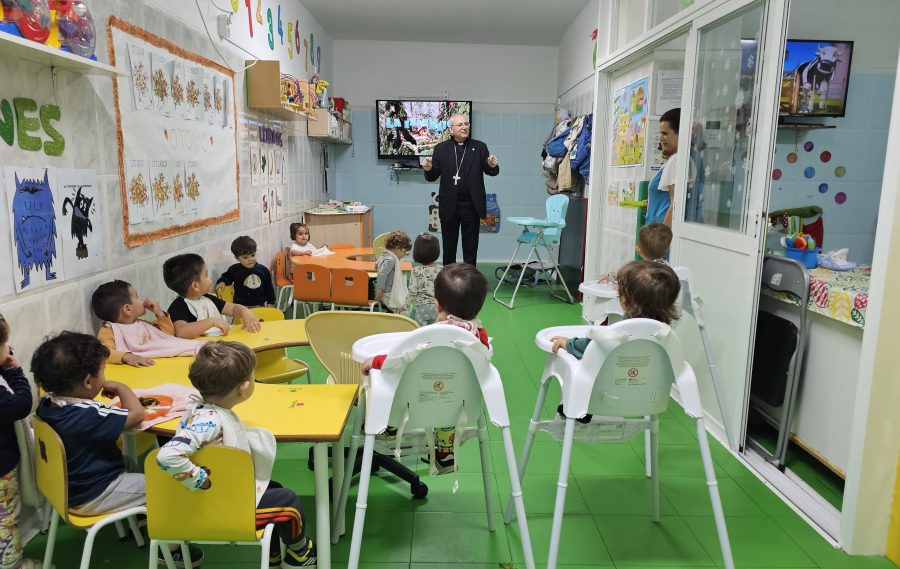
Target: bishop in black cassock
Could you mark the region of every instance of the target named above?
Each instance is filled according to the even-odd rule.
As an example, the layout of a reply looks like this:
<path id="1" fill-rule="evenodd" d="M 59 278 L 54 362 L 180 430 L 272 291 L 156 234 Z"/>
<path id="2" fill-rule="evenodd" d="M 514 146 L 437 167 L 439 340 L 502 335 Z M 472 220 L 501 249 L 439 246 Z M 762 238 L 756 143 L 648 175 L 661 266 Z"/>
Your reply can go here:
<path id="1" fill-rule="evenodd" d="M 443 262 L 445 266 L 456 262 L 457 245 L 461 234 L 464 263 L 476 265 L 480 222 L 486 215 L 486 198 L 484 182 L 484 174 L 495 176 L 500 173 L 497 158 L 490 154 L 485 143 L 469 138 L 469 118 L 464 115 L 453 115 L 450 120 L 451 138 L 436 145 L 432 157 L 424 161 L 424 174 L 427 181 L 440 179 L 439 192 L 439 215 L 441 222 L 443 254 Z"/>

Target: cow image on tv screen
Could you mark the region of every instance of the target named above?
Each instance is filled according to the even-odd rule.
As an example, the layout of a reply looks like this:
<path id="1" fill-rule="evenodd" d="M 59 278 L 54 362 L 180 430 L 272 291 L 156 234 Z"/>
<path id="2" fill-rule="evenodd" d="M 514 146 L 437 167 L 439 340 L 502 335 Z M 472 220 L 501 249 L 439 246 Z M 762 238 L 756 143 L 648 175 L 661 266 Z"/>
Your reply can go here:
<path id="1" fill-rule="evenodd" d="M 786 40 L 785 60 L 780 101 L 780 114 L 791 116 L 826 116 L 837 117 L 844 116 L 845 112 L 853 42 L 845 41 L 805 40 Z"/>

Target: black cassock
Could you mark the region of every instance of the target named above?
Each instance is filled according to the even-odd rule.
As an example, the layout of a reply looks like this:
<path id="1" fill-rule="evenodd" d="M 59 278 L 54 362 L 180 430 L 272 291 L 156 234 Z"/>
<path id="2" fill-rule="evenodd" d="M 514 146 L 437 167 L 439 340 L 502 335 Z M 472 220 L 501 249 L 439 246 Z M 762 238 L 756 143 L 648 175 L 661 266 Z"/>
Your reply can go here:
<path id="1" fill-rule="evenodd" d="M 444 266 L 456 262 L 456 251 L 461 231 L 464 262 L 476 265 L 480 220 L 486 216 L 486 195 L 483 175 L 495 176 L 499 174 L 499 164 L 491 169 L 486 162 L 490 154 L 485 143 L 469 138 L 462 145 L 452 139 L 436 144 L 432 157 L 432 170 L 424 172 L 426 180 L 433 181 L 440 178 L 439 195 L 439 215 L 441 222 L 443 256 Z"/>

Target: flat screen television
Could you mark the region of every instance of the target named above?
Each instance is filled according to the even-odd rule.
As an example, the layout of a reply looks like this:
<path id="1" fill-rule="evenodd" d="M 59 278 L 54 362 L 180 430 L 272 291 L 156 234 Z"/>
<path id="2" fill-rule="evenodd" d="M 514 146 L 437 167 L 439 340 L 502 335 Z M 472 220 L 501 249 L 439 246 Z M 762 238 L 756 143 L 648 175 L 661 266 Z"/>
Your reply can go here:
<path id="1" fill-rule="evenodd" d="M 386 100 L 377 100 L 376 105 L 376 125 L 378 157 L 382 159 L 415 158 L 432 155 L 435 145 L 450 138 L 449 119 L 453 114 L 462 114 L 468 116 L 471 124 L 472 101 Z"/>
<path id="2" fill-rule="evenodd" d="M 780 116 L 785 117 L 843 117 L 845 114 L 853 46 L 853 41 L 821 40 L 803 40 L 787 39 L 786 44 L 780 102 Z"/>

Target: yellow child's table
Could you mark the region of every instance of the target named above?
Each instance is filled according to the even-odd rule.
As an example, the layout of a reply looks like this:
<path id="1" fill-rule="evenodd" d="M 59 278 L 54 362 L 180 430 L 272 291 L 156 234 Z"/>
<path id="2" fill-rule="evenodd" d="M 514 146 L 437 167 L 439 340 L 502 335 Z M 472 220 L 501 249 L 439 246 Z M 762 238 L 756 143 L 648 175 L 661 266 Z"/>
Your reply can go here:
<path id="1" fill-rule="evenodd" d="M 247 426 L 268 429 L 279 442 L 314 442 L 316 515 L 316 538 L 318 553 L 318 566 L 323 569 L 330 569 L 331 563 L 330 538 L 331 514 L 329 506 L 327 444 L 334 444 L 333 486 L 335 495 L 339 495 L 344 468 L 343 464 L 344 456 L 340 441 L 357 394 L 358 385 L 318 385 L 256 384 L 253 397 L 233 409 Z M 146 389 L 165 383 L 191 384 L 187 374 L 194 357 L 157 358 L 153 366 L 138 368 L 125 365 L 107 365 L 105 369 L 107 379 L 121 382 L 133 388 Z M 256 351 L 307 344 L 308 340 L 303 319 L 262 323 L 262 332 L 250 333 L 237 326 L 226 336 L 213 339 L 240 341 Z M 163 435 L 172 435 L 177 427 L 178 418 L 156 425 L 149 431 Z M 126 437 L 133 440 L 125 446 L 134 454 L 133 437 Z"/>

